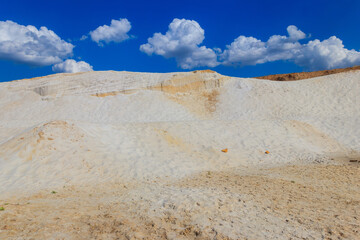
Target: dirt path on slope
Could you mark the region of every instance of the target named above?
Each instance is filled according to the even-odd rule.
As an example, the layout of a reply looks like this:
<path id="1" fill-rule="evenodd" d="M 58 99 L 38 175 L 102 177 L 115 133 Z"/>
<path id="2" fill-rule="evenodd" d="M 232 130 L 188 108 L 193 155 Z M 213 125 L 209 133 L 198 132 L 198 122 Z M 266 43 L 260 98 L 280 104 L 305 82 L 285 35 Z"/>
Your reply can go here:
<path id="1" fill-rule="evenodd" d="M 0 213 L 0 239 L 291 239 L 356 239 L 360 234 L 360 163 L 348 163 L 344 165 L 323 165 L 289 166 L 263 170 L 249 169 L 237 169 L 226 172 L 204 172 L 178 181 L 161 179 L 140 183 L 111 183 L 95 186 L 66 186 L 55 191 L 45 190 L 29 197 L 5 199 L 0 199 L 0 207 L 4 208 Z"/>

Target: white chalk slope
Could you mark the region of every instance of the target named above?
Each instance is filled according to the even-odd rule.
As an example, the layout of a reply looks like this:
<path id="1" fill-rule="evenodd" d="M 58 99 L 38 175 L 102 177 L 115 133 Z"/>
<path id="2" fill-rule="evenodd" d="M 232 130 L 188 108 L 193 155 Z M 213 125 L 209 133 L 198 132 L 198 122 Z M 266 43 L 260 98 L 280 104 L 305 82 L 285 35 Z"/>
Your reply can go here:
<path id="1" fill-rule="evenodd" d="M 284 82 L 228 77 L 209 71 L 201 71 L 185 73 L 138 73 L 109 71 L 71 74 L 58 74 L 35 79 L 0 83 L 0 195 L 16 191 L 33 191 L 50 187 L 60 187 L 66 184 L 84 184 L 101 182 L 142 181 L 155 178 L 178 178 L 201 171 L 213 171 L 239 167 L 256 166 L 263 167 L 287 164 L 302 164 L 318 162 L 331 162 L 334 156 L 348 156 L 360 153 L 360 71 L 344 73 L 300 81 Z M 228 147 L 227 154 L 220 151 Z"/>

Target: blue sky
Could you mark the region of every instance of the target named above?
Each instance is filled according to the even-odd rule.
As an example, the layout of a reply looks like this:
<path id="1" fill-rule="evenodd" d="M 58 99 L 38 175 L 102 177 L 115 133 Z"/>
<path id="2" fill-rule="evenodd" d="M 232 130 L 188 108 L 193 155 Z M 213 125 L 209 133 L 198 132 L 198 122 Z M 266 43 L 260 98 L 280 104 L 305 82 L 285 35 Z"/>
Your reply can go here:
<path id="1" fill-rule="evenodd" d="M 354 0 L 332 1 L 306 1 L 230 1 L 226 0 L 218 1 L 187 1 L 107 1 L 76 1 L 2 0 L 0 4 L 0 81 L 4 81 L 48 75 L 57 72 L 72 72 L 90 70 L 103 70 L 161 72 L 186 71 L 201 69 L 211 69 L 225 75 L 247 77 L 307 70 L 317 70 L 356 65 L 360 65 L 360 1 Z M 56 38 L 48 31 L 52 30 Z M 97 28 L 106 25 L 104 29 Z M 160 33 L 155 38 L 154 33 Z M 43 25 L 46 29 L 40 30 Z"/>

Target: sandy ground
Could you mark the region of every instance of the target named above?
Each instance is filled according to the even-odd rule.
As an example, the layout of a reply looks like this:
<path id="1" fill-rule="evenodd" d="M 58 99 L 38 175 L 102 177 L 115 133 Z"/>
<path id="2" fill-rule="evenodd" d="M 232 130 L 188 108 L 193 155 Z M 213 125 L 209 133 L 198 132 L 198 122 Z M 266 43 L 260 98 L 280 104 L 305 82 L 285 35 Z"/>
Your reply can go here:
<path id="1" fill-rule="evenodd" d="M 137 73 L 108 71 L 71 74 L 59 74 L 28 80 L 23 80 L 0 84 L 0 216 L 0 239 L 357 239 L 360 235 L 360 99 L 360 71 L 352 71 L 299 81 L 282 82 L 228 77 L 211 71 L 200 71 L 185 73 Z"/>
<path id="2" fill-rule="evenodd" d="M 149 182 L 129 183 L 124 182 L 85 186 L 67 186 L 57 189 L 47 189 L 29 197 L 19 198 L 1 199 L 1 205 L 6 209 L 0 212 L 0 239 L 7 239 L 357 239 L 360 233 L 360 163 L 343 163 L 339 165 L 321 165 L 291 166 L 267 169 L 255 169 L 243 168 L 217 172 L 207 171 L 175 181 L 168 181 L 164 178 Z"/>

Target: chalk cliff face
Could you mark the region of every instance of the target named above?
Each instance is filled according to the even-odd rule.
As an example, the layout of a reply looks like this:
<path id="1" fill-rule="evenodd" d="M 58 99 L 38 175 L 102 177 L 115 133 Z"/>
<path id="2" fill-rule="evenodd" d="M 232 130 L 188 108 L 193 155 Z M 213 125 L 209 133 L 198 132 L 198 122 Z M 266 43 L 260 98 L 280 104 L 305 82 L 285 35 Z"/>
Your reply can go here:
<path id="1" fill-rule="evenodd" d="M 54 238 L 77 239 L 172 239 L 196 238 L 201 239 L 257 239 L 342 238 L 355 239 L 359 231 L 358 217 L 360 146 L 360 70 L 297 81 L 285 82 L 227 77 L 211 71 L 201 71 L 182 73 L 140 73 L 107 71 L 72 74 L 59 74 L 33 79 L 0 83 L 0 206 L 6 209 L 0 212 L 0 238 L 9 239 L 29 238 L 40 239 Z"/>
<path id="2" fill-rule="evenodd" d="M 182 73 L 141 73 L 108 71 L 71 74 L 59 74 L 33 79 L 0 83 L 0 183 L 0 193 L 18 189 L 30 189 L 51 186 L 60 186 L 66 182 L 84 182 L 112 179 L 141 179 L 164 176 L 181 177 L 195 172 L 224 169 L 241 166 L 291 164 L 297 163 L 328 162 L 336 156 L 345 157 L 356 154 L 360 151 L 360 104 L 359 100 L 360 84 L 360 71 L 344 73 L 294 82 L 283 82 L 227 77 L 211 71 L 201 71 Z M 221 150 L 226 148 L 229 152 L 225 154 Z M 266 150 L 272 154 L 263 154 Z"/>

